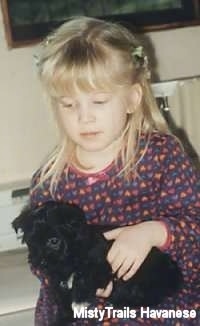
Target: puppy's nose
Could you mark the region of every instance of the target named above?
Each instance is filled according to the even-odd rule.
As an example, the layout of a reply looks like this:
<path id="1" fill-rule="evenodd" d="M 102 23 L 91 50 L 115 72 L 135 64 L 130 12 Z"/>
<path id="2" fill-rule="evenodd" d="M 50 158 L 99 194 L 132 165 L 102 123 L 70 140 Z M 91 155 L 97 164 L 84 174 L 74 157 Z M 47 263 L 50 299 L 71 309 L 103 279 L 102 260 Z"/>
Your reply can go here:
<path id="1" fill-rule="evenodd" d="M 59 249 L 61 244 L 61 240 L 56 237 L 51 237 L 53 238 L 49 238 L 47 241 L 46 246 L 51 249 L 56 250 L 58 250 Z"/>

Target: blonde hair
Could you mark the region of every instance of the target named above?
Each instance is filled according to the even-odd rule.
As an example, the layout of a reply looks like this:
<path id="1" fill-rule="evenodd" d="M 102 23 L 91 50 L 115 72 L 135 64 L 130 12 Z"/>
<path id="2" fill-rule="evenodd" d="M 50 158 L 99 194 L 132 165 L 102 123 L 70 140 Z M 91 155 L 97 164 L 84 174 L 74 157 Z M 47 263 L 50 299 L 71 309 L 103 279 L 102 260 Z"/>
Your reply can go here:
<path id="1" fill-rule="evenodd" d="M 86 91 L 93 89 L 101 89 L 112 90 L 117 87 L 128 86 L 136 83 L 140 83 L 143 93 L 142 100 L 137 110 L 132 109 L 133 113 L 129 114 L 125 132 L 123 134 L 124 140 L 119 151 L 121 153 L 122 167 L 120 172 L 126 177 L 130 176 L 130 171 L 136 168 L 138 163 L 144 155 L 148 145 L 148 139 L 153 131 L 168 132 L 167 126 L 158 108 L 151 89 L 144 64 L 138 64 L 134 59 L 133 55 L 134 51 L 140 45 L 132 33 L 122 26 L 118 24 L 92 18 L 82 17 L 71 18 L 46 39 L 39 64 L 39 75 L 52 107 L 56 108 L 56 98 L 63 96 L 68 92 L 74 92 L 76 88 Z M 51 192 L 56 189 L 56 183 L 66 164 L 66 170 L 69 167 L 74 147 L 73 143 L 67 136 L 58 117 L 55 112 L 55 115 L 60 131 L 60 143 L 44 165 L 41 170 L 39 186 L 48 178 L 51 177 Z M 140 153 L 140 143 L 142 134 L 147 136 L 147 144 L 144 151 Z"/>

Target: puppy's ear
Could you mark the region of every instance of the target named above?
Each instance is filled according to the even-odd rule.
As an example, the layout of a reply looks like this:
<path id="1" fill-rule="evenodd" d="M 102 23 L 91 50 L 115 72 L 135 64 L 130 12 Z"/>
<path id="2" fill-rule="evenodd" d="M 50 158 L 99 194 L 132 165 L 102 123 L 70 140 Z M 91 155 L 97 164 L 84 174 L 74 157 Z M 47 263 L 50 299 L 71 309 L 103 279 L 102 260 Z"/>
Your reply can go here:
<path id="1" fill-rule="evenodd" d="M 13 220 L 11 224 L 13 229 L 14 229 L 16 233 L 18 233 L 20 229 L 21 230 L 23 234 L 25 230 L 29 219 L 29 217 L 31 213 L 31 208 L 28 206 L 26 206 L 22 211 L 19 216 L 18 216 Z M 22 237 L 22 242 L 24 242 L 24 240 Z"/>
<path id="2" fill-rule="evenodd" d="M 74 228 L 76 228 L 76 229 L 80 227 L 84 224 L 86 223 L 85 215 L 82 209 L 78 206 L 74 204 L 62 203 L 58 203 L 56 207 L 55 208 L 57 216 L 58 214 L 57 221 L 59 218 L 60 223 L 64 225 L 62 226 L 67 226 L 68 229 L 69 227 L 69 225 Z"/>

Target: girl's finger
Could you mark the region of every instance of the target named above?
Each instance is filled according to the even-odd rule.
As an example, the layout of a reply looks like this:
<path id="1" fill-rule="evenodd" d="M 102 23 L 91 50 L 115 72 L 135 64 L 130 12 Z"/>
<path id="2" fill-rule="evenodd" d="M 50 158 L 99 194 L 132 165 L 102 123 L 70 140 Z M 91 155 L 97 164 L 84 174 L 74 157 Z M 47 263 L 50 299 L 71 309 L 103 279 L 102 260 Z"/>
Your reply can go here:
<path id="1" fill-rule="evenodd" d="M 123 229 L 124 228 L 120 227 L 106 232 L 102 234 L 105 236 L 104 237 L 108 240 L 112 240 L 117 238 Z"/>
<path id="2" fill-rule="evenodd" d="M 115 243 L 113 243 L 113 244 L 109 251 L 107 255 L 107 260 L 112 267 L 113 262 L 117 259 L 118 256 L 119 258 L 119 248 L 116 247 Z"/>
<path id="3" fill-rule="evenodd" d="M 141 265 L 141 263 L 137 261 L 136 262 L 132 264 L 131 268 L 127 271 L 128 272 L 124 274 L 123 279 L 125 281 L 126 281 L 132 277 L 137 271 Z"/>
<path id="4" fill-rule="evenodd" d="M 126 274 L 127 274 L 134 264 L 134 261 L 130 261 L 130 259 L 126 259 L 123 263 L 119 269 L 117 274 L 118 278 L 120 278 L 124 276 Z"/>
<path id="5" fill-rule="evenodd" d="M 111 265 L 113 273 L 116 273 L 124 263 L 125 259 L 122 259 L 124 258 L 118 256 L 112 263 Z"/>
<path id="6" fill-rule="evenodd" d="M 105 289 L 97 289 L 96 294 L 96 296 L 104 297 L 105 298 L 109 297 L 112 291 L 113 287 L 113 283 L 111 280 L 106 287 Z"/>

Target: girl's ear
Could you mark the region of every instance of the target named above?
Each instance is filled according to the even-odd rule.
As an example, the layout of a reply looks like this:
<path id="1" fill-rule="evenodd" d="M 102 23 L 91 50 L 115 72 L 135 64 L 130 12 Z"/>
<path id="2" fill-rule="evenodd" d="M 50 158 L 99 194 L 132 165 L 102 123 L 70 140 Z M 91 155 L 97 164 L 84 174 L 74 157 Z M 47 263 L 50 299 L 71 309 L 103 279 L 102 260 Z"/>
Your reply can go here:
<path id="1" fill-rule="evenodd" d="M 138 106 L 141 104 L 143 93 L 141 85 L 138 83 L 131 85 L 130 94 L 130 101 L 131 105 L 128 106 L 127 113 L 134 113 L 134 110 L 137 110 Z"/>

